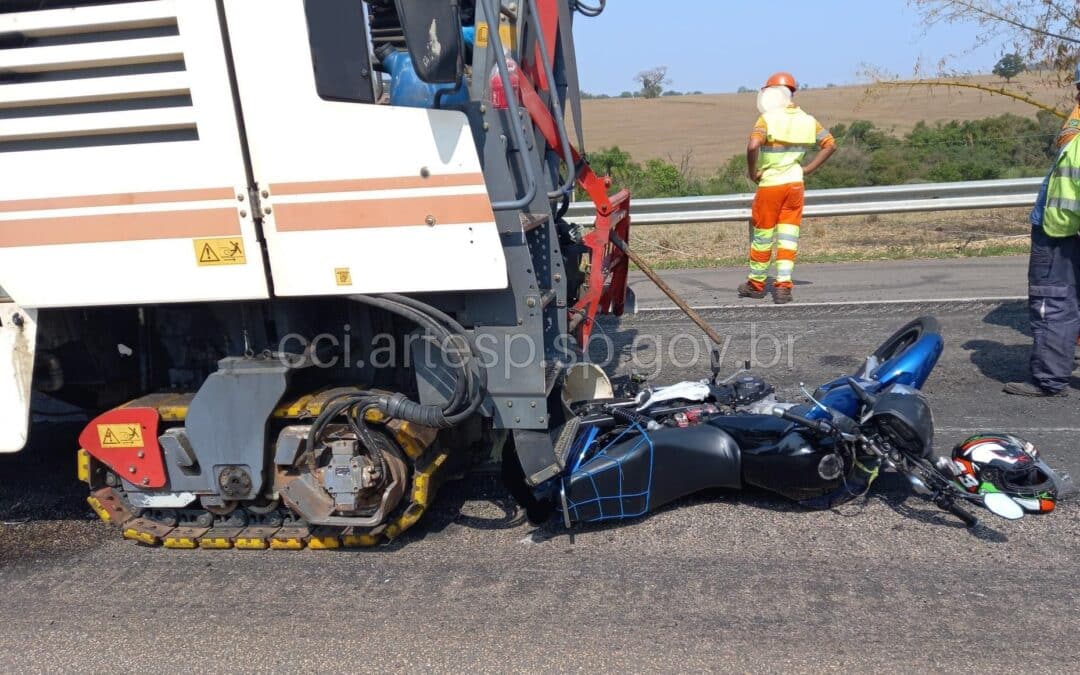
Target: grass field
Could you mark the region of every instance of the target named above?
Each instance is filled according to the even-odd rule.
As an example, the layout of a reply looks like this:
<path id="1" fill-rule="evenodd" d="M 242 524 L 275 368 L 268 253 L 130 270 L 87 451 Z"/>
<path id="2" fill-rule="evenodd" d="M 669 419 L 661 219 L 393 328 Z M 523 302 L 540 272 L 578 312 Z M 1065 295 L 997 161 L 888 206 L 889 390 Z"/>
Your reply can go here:
<path id="1" fill-rule="evenodd" d="M 618 145 L 639 161 L 654 158 L 668 159 L 679 165 L 686 156 L 691 170 L 701 177 L 712 174 L 733 155 L 743 152 L 749 130 L 757 116 L 755 93 L 635 99 L 588 100 L 584 102 L 584 126 L 589 149 Z M 802 262 L 832 262 L 883 259 L 982 256 L 1021 254 L 1029 251 L 1028 209 L 997 209 L 989 210 L 805 219 L 798 260 Z M 900 135 L 920 121 L 974 120 L 1008 113 L 1032 117 L 1038 112 L 1033 106 L 1000 96 L 965 89 L 912 87 L 894 88 L 840 87 L 802 91 L 797 102 L 828 126 L 864 119 Z M 632 247 L 658 268 L 731 266 L 745 264 L 747 253 L 747 226 L 740 223 L 699 224 L 637 227 L 632 233 Z M 1037 75 L 1027 74 L 1016 79 L 1009 88 L 1064 110 L 1071 106 L 1072 89 L 1044 83 Z M 1005 84 L 991 76 L 968 79 L 997 87 Z"/>
<path id="2" fill-rule="evenodd" d="M 638 99 L 608 99 L 583 101 L 583 125 L 588 148 L 595 149 L 617 145 L 628 152 L 638 161 L 654 158 L 671 159 L 678 165 L 689 152 L 689 166 L 700 176 L 710 176 L 733 155 L 743 152 L 749 132 L 757 116 L 755 93 Z M 1027 104 L 973 90 L 937 87 L 889 87 L 870 90 L 865 86 L 808 89 L 797 96 L 797 102 L 827 126 L 859 120 L 868 120 L 881 128 L 899 133 L 907 132 L 919 121 L 973 120 L 1008 113 L 1032 117 L 1038 111 Z M 1071 108 L 1072 88 L 1041 83 L 1039 76 L 1028 74 L 1015 79 L 1010 88 L 1062 109 Z M 969 80 L 1001 87 L 1003 82 L 989 75 Z"/>
<path id="3" fill-rule="evenodd" d="M 804 219 L 798 261 L 803 262 L 840 262 L 885 259 L 933 258 L 1023 254 L 1029 250 L 1028 209 L 995 209 L 989 210 Z M 631 231 L 631 247 L 658 269 L 736 266 L 746 264 L 748 244 L 747 225 L 740 223 L 710 223 L 705 224 L 639 226 Z"/>

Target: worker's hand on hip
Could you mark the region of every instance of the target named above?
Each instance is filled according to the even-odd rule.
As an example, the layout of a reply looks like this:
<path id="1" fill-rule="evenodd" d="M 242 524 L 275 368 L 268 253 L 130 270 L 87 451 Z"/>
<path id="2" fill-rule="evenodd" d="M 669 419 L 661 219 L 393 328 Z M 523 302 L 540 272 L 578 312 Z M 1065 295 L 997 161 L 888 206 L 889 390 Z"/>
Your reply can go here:
<path id="1" fill-rule="evenodd" d="M 764 171 L 749 171 L 748 174 L 749 179 L 756 184 L 759 183 L 763 176 Z"/>

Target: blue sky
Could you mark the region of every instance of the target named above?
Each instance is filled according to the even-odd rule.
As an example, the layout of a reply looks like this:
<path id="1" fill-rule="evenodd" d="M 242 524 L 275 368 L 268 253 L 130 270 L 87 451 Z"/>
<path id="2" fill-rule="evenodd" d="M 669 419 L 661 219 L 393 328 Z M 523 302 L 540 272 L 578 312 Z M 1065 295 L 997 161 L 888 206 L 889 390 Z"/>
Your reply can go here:
<path id="1" fill-rule="evenodd" d="M 633 75 L 656 65 L 668 65 L 673 88 L 680 91 L 731 92 L 742 86 L 760 87 L 769 72 L 790 69 L 798 79 L 816 86 L 857 83 L 864 63 L 903 76 L 910 75 L 920 59 L 929 74 L 935 73 L 940 59 L 951 55 L 950 66 L 957 71 L 988 72 L 1003 52 L 1000 42 L 971 51 L 980 29 L 973 25 L 938 26 L 927 32 L 918 15 L 905 0 L 773 0 L 769 2 L 718 0 L 608 0 L 606 12 L 599 18 L 576 17 L 575 22 L 582 86 L 587 92 L 615 94 L 634 88 Z M 771 10 L 779 19 L 766 16 Z"/>

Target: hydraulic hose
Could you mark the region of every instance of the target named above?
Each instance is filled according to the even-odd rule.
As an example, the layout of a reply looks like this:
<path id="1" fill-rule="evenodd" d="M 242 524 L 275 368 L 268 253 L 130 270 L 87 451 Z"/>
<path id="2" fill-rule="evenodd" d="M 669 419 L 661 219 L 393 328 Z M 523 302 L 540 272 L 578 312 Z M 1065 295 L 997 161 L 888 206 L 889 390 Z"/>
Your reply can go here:
<path id="1" fill-rule="evenodd" d="M 458 372 L 455 381 L 455 391 L 450 400 L 442 406 L 422 404 L 411 400 L 403 394 L 377 395 L 377 407 L 384 415 L 422 425 L 438 428 L 449 428 L 461 423 L 476 413 L 482 403 L 486 379 L 473 345 L 466 335 L 464 327 L 448 315 L 436 308 L 409 297 L 389 294 L 381 296 L 352 295 L 352 300 L 388 311 L 416 323 L 430 333 L 453 343 L 463 344 L 468 350 L 467 357 L 454 365 Z"/>
<path id="2" fill-rule="evenodd" d="M 591 18 L 595 18 L 601 15 L 606 8 L 606 0 L 598 0 L 599 4 L 596 6 L 591 6 L 580 0 L 573 0 L 573 8 L 584 16 Z"/>
<path id="3" fill-rule="evenodd" d="M 327 401 L 308 431 L 306 461 L 312 473 L 317 469 L 317 449 L 328 423 L 344 414 L 350 427 L 362 444 L 377 460 L 385 472 L 387 464 L 383 452 L 364 420 L 368 410 L 377 410 L 387 417 L 439 429 L 451 428 L 465 421 L 480 409 L 486 388 L 486 374 L 476 354 L 476 347 L 461 324 L 444 312 L 408 296 L 389 294 L 381 296 L 355 295 L 351 299 L 366 305 L 384 310 L 415 323 L 427 333 L 442 340 L 441 344 L 460 344 L 466 347 L 468 354 L 453 365 L 456 371 L 453 395 L 441 406 L 414 402 L 402 393 L 387 394 L 368 392 L 342 394 Z"/>

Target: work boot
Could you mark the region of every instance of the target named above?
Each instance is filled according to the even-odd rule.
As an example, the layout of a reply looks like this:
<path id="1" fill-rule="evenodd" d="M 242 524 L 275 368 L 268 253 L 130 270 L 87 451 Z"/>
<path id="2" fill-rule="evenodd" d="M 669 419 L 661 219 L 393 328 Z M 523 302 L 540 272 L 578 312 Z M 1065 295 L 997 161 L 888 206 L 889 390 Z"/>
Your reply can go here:
<path id="1" fill-rule="evenodd" d="M 752 285 L 748 280 L 738 286 L 737 291 L 739 297 L 758 299 L 764 298 L 766 294 L 764 288 L 758 289 Z"/>
<path id="2" fill-rule="evenodd" d="M 780 305 L 789 303 L 793 301 L 793 296 L 791 287 L 783 286 L 774 287 L 774 293 L 773 295 L 774 303 Z"/>
<path id="3" fill-rule="evenodd" d="M 1003 391 L 1008 394 L 1029 397 L 1067 397 L 1068 393 L 1067 389 L 1062 389 L 1057 391 L 1046 389 L 1030 382 L 1015 382 L 1006 384 Z"/>

